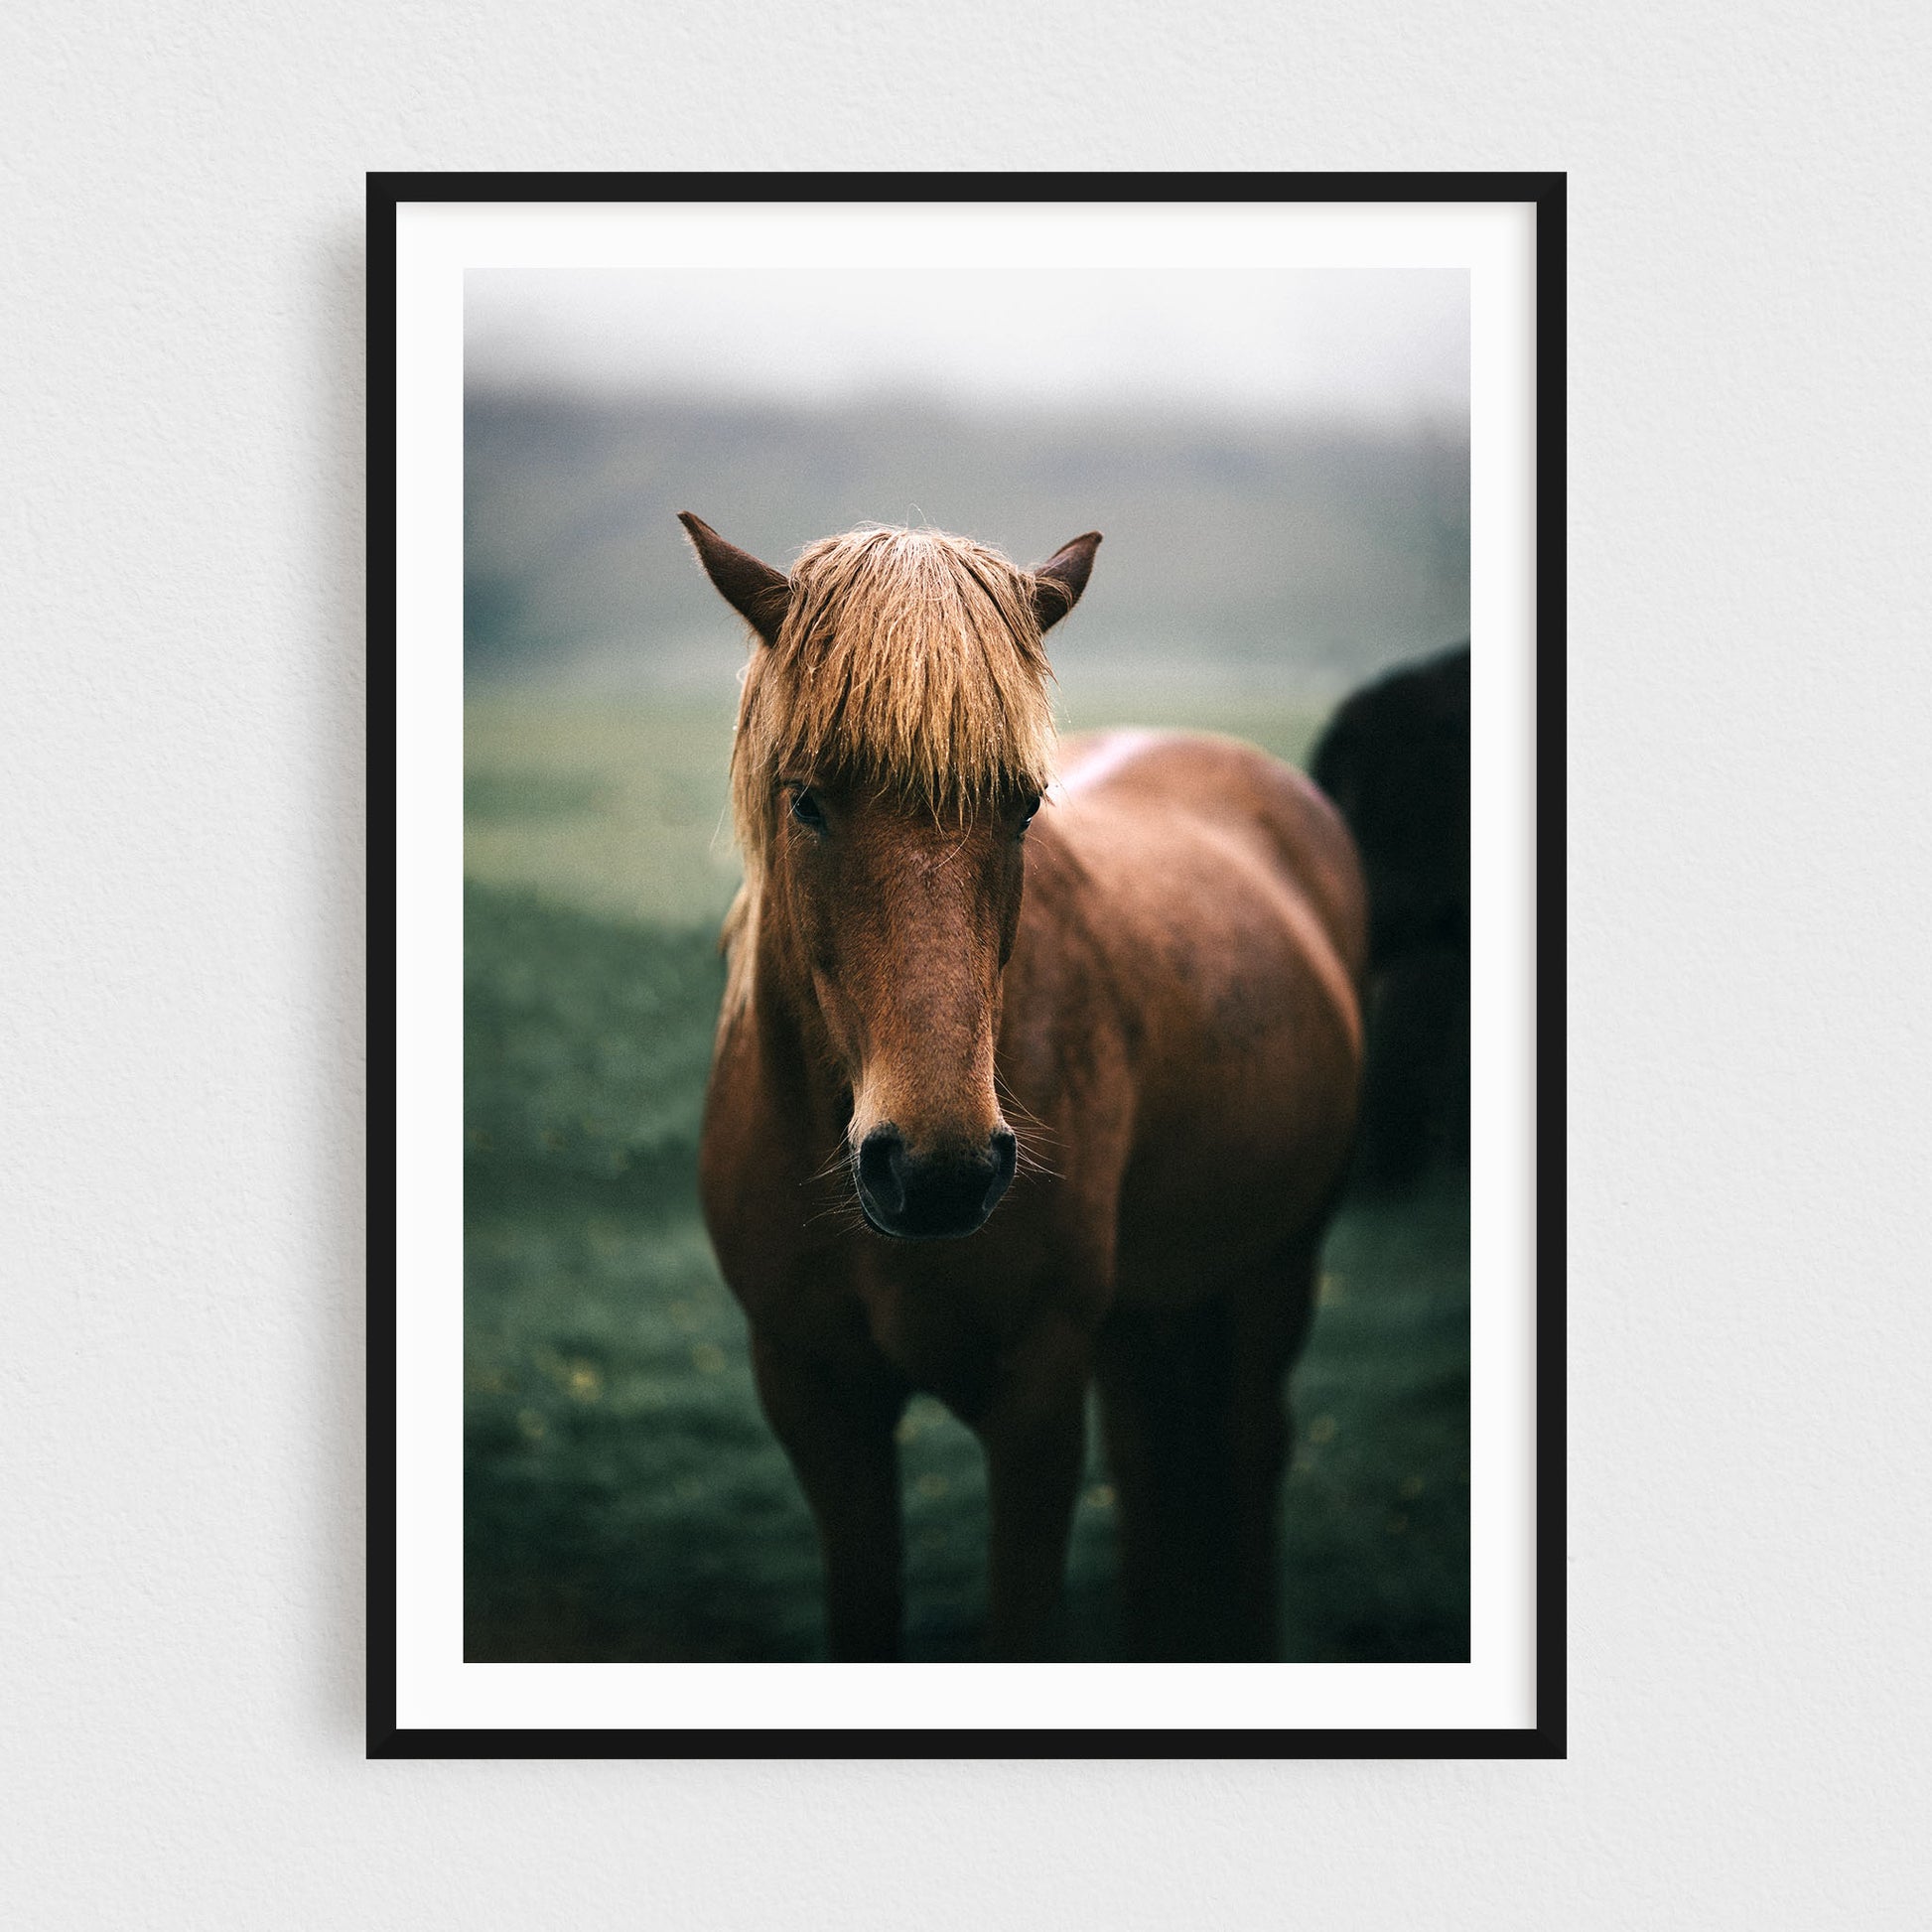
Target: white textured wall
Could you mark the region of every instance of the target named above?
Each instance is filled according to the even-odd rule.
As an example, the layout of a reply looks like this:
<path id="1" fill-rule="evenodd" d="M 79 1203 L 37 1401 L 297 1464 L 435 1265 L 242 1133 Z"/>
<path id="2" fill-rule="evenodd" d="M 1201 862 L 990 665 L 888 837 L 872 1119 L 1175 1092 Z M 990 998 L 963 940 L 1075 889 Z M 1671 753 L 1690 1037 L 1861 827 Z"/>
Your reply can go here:
<path id="1" fill-rule="evenodd" d="M 1929 1178 L 1927 702 L 1932 696 L 1932 380 L 1923 10 L 1903 0 L 1759 9 L 1436 5 L 744 4 L 706 9 L 355 0 L 314 8 L 25 3 L 0 23 L 6 820 L 0 851 L 0 1192 L 7 1226 L 0 1321 L 0 1894 L 10 1924 L 70 1927 L 1293 1925 L 1328 1927 L 1919 1926 L 1927 1915 Z M 747 1765 L 363 1763 L 359 1738 L 360 202 L 364 167 L 1566 167 L 1572 172 L 1573 1756 L 1567 1765 Z"/>

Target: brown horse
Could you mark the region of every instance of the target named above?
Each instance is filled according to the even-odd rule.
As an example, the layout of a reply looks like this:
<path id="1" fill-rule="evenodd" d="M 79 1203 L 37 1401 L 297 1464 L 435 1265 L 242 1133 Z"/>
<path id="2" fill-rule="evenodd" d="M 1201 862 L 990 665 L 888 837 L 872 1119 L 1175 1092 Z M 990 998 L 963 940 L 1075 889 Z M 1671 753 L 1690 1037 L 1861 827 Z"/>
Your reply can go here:
<path id="1" fill-rule="evenodd" d="M 1121 1517 L 1124 1606 L 1137 1655 L 1203 1658 L 1271 1655 L 1275 1640 L 1277 1499 L 1288 1440 L 1283 1381 L 1309 1327 L 1316 1253 L 1350 1143 L 1358 1077 L 1365 905 L 1353 847 L 1337 816 L 1311 782 L 1254 749 L 1226 739 L 1133 731 L 1054 742 L 1042 635 L 1081 596 L 1100 536 L 1080 536 L 1032 573 L 974 542 L 936 532 L 870 527 L 811 545 L 786 577 L 683 515 L 705 570 L 756 632 L 734 740 L 732 798 L 748 877 L 727 927 L 730 962 L 700 1151 L 703 1208 L 725 1277 L 747 1311 L 759 1397 L 814 1511 L 825 1561 L 830 1653 L 841 1660 L 897 1657 L 901 1631 L 901 1521 L 896 1428 L 911 1391 L 932 1392 L 978 1435 L 987 1458 L 991 1523 L 988 1647 L 994 1657 L 1034 1657 L 1049 1647 L 1082 1466 L 1086 1388 L 1097 1381 Z"/>

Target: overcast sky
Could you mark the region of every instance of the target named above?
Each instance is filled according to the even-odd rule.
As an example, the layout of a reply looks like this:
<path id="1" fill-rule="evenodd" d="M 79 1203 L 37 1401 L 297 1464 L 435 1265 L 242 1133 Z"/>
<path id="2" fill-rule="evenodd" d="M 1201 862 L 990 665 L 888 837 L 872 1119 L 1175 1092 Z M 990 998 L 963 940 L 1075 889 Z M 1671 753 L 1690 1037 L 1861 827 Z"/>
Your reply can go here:
<path id="1" fill-rule="evenodd" d="M 980 406 L 1116 406 L 1128 402 L 1221 412 L 1465 420 L 1468 406 L 1468 291 L 1465 271 L 1423 269 L 1218 271 L 1181 277 L 1127 270 L 1073 271 L 1052 288 L 1000 288 L 942 275 L 658 271 L 473 269 L 467 282 L 467 373 L 473 382 L 713 399 L 786 399 L 827 405 L 882 391 Z"/>

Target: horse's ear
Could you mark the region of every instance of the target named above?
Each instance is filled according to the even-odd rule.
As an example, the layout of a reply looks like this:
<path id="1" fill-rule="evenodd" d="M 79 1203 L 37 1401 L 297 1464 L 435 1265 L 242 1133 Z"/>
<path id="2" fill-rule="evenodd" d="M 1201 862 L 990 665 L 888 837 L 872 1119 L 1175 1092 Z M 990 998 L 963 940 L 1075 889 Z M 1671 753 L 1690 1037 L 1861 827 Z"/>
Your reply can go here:
<path id="1" fill-rule="evenodd" d="M 1042 633 L 1073 610 L 1088 581 L 1096 550 L 1102 540 L 1101 532 L 1091 531 L 1071 540 L 1034 572 L 1034 604 Z"/>
<path id="2" fill-rule="evenodd" d="M 693 513 L 678 513 L 702 564 L 717 590 L 748 621 L 767 645 L 775 642 L 789 603 L 792 586 L 784 575 L 726 540 Z"/>

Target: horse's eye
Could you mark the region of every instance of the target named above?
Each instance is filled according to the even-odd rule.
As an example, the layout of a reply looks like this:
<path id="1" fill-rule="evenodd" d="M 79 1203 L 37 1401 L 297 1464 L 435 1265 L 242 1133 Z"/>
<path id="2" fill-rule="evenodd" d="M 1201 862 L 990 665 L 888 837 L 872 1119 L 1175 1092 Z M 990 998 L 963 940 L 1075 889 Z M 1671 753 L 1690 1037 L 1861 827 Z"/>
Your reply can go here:
<path id="1" fill-rule="evenodd" d="M 1022 832 L 1033 822 L 1040 807 L 1041 799 L 1037 794 L 1027 800 L 1021 822 Z"/>
<path id="2" fill-rule="evenodd" d="M 822 808 L 809 788 L 799 786 L 790 796 L 790 810 L 794 818 L 814 831 L 825 831 L 826 822 Z"/>

